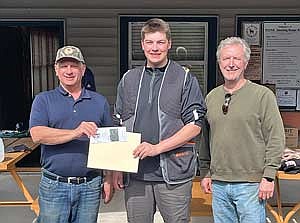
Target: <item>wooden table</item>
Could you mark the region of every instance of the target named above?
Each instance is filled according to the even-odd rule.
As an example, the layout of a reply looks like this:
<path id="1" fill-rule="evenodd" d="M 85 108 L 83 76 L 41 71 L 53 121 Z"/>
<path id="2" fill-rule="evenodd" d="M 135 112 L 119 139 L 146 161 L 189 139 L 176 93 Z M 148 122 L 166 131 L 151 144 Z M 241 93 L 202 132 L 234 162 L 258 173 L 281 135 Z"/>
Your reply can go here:
<path id="1" fill-rule="evenodd" d="M 267 207 L 270 212 L 274 217 L 277 222 L 278 223 L 288 223 L 291 218 L 300 208 L 300 201 L 291 208 L 288 212 L 284 218 L 282 211 L 282 207 L 280 191 L 280 185 L 279 180 L 300 180 L 300 173 L 296 174 L 287 174 L 282 171 L 278 171 L 276 176 L 275 183 L 275 189 L 277 204 L 277 211 L 269 204 L 267 202 Z"/>
<path id="2" fill-rule="evenodd" d="M 30 206 L 33 211 L 37 214 L 38 214 L 39 210 L 37 199 L 34 200 L 25 185 L 21 178 L 18 174 L 17 172 L 16 163 L 26 156 L 32 152 L 30 151 L 24 151 L 26 152 L 21 152 L 5 153 L 5 158 L 2 163 L 1 161 L 0 164 L 0 171 L 3 172 L 10 172 L 10 173 L 20 189 L 24 195 L 26 199 L 25 201 L 0 201 L 0 206 Z M 3 139 L 5 147 L 11 146 L 15 146 L 24 144 L 25 145 L 33 151 L 35 149 L 39 146 L 39 144 L 32 141 L 30 137 L 25 137 L 27 138 L 7 138 Z"/>
<path id="3" fill-rule="evenodd" d="M 195 177 L 195 178 L 193 181 L 192 193 L 191 208 L 191 216 L 212 216 L 212 195 L 210 194 L 205 194 L 202 190 L 200 184 L 200 179 L 199 177 Z"/>

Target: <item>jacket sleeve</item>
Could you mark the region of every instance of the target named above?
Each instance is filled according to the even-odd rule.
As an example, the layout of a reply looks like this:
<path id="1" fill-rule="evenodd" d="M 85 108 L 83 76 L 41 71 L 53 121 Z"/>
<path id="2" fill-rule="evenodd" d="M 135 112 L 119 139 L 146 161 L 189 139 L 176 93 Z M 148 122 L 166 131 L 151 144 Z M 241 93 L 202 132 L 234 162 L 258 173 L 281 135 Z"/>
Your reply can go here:
<path id="1" fill-rule="evenodd" d="M 117 95 L 116 102 L 115 102 L 113 114 L 112 118 L 114 126 L 122 126 L 122 118 L 123 104 L 124 86 L 124 76 L 120 81 L 118 85 L 117 91 Z"/>
<path id="2" fill-rule="evenodd" d="M 181 116 L 184 123 L 184 124 L 193 123 L 201 127 L 203 125 L 204 121 L 204 117 L 206 113 L 206 106 L 204 100 L 198 81 L 195 76 L 191 75 L 193 74 L 188 73 L 187 76 L 183 91 L 182 97 L 182 101 Z"/>
<path id="3" fill-rule="evenodd" d="M 211 158 L 210 153 L 209 134 L 209 124 L 206 118 L 205 117 L 204 122 L 201 131 L 199 143 L 199 166 L 198 164 L 200 174 L 200 178 L 202 179 L 206 177 L 210 177 L 210 164 Z"/>

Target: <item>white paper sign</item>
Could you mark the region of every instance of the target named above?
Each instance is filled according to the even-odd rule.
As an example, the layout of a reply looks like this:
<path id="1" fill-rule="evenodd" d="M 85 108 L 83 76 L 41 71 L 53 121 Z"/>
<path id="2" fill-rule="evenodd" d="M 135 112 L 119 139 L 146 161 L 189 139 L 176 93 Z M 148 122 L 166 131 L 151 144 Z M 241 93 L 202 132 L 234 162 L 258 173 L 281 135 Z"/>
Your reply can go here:
<path id="1" fill-rule="evenodd" d="M 105 143 L 118 141 L 123 142 L 127 141 L 126 127 L 101 127 L 103 128 L 98 128 L 97 131 L 96 135 L 95 135 L 90 138 L 90 142 L 93 143 Z"/>
<path id="2" fill-rule="evenodd" d="M 288 23 L 280 22 L 278 23 L 264 23 L 264 30 L 263 65 L 263 83 L 267 83 L 276 84 L 276 88 L 300 88 L 300 22 Z"/>
<path id="3" fill-rule="evenodd" d="M 296 98 L 297 90 L 285 89 L 276 89 L 276 92 L 277 102 L 279 106 L 296 106 Z"/>
<path id="4" fill-rule="evenodd" d="M 133 150 L 141 143 L 141 133 L 133 133 L 127 132 L 127 141 L 116 141 L 108 142 L 90 143 L 89 148 L 88 160 L 87 167 L 94 168 L 120 171 L 137 173 L 138 170 L 139 158 L 134 158 L 133 154 Z"/>

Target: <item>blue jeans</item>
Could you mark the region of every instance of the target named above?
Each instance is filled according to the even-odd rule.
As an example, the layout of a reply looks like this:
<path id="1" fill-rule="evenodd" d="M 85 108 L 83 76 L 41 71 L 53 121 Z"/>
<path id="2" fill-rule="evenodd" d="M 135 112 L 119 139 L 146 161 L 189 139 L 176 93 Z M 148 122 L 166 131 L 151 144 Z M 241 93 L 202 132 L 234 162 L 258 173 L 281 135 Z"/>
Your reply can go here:
<path id="1" fill-rule="evenodd" d="M 261 201 L 258 197 L 259 189 L 259 183 L 234 183 L 218 181 L 213 181 L 212 186 L 212 205 L 213 211 L 214 223 L 266 223 L 265 201 Z"/>
<path id="2" fill-rule="evenodd" d="M 76 185 L 77 184 L 72 184 L 61 182 L 47 178 L 42 175 L 39 188 L 39 202 L 40 212 L 37 221 L 39 223 L 85 223 L 96 223 L 99 210 L 101 194 L 101 189 L 102 177 L 100 176 L 96 177 L 88 182 Z"/>

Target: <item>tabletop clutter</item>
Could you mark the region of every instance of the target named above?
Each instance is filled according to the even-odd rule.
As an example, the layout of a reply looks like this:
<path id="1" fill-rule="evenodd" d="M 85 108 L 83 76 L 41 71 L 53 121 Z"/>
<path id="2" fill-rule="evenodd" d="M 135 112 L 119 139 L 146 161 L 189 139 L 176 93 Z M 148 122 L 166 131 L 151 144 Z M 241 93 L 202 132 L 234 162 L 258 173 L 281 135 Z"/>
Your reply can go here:
<path id="1" fill-rule="evenodd" d="M 282 156 L 281 165 L 279 170 L 281 170 L 285 172 L 286 173 L 293 174 L 300 173 L 300 149 L 294 149 L 286 148 Z"/>

